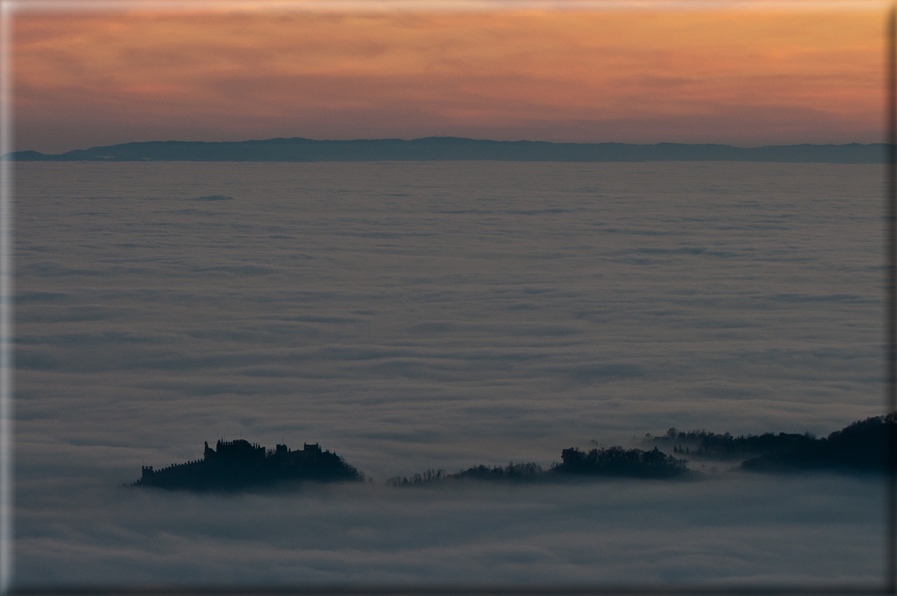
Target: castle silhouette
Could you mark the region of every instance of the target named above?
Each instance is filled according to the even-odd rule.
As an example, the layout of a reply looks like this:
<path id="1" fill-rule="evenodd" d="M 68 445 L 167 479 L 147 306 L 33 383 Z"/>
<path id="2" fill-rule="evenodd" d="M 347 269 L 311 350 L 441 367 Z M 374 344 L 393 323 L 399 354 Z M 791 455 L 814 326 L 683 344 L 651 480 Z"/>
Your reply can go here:
<path id="1" fill-rule="evenodd" d="M 130 486 L 156 487 L 165 489 L 208 490 L 237 490 L 271 486 L 282 483 L 305 481 L 331 482 L 336 481 L 363 480 L 364 475 L 333 452 L 322 450 L 318 444 L 305 444 L 302 450 L 291 450 L 285 445 L 276 445 L 276 450 L 267 450 L 263 446 L 241 439 L 230 442 L 219 440 L 213 450 L 205 441 L 203 459 L 176 464 L 157 470 L 150 466 L 143 466 L 141 478 Z"/>

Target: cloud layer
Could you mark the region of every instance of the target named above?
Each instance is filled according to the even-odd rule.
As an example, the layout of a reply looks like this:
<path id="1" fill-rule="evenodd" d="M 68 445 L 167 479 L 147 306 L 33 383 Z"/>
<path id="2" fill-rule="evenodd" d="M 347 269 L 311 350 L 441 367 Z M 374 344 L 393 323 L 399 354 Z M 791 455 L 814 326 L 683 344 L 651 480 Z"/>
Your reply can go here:
<path id="1" fill-rule="evenodd" d="M 608 481 L 571 486 L 462 486 L 446 490 L 402 489 L 379 486 L 325 486 L 285 495 L 202 496 L 121 488 L 116 490 L 79 481 L 69 483 L 66 495 L 30 482 L 19 488 L 17 563 L 20 584 L 170 583 L 219 585 L 250 584 L 317 584 L 574 583 L 628 584 L 721 582 L 730 583 L 824 584 L 830 582 L 876 582 L 883 574 L 882 487 L 879 483 L 832 477 L 777 478 L 721 476 L 704 482 Z"/>
<path id="2" fill-rule="evenodd" d="M 299 496 L 332 520 L 359 506 L 376 522 L 335 524 L 331 551 L 316 556 L 317 527 L 303 513 L 285 514 L 294 497 L 246 497 L 247 519 L 286 517 L 284 528 L 316 528 L 295 547 L 239 529 L 230 543 L 214 529 L 228 527 L 233 499 L 207 507 L 192 497 L 135 495 L 114 488 L 138 478 L 141 463 L 157 466 L 199 458 L 203 441 L 241 436 L 262 444 L 320 442 L 378 481 L 432 467 L 454 469 L 529 460 L 547 467 L 566 447 L 619 443 L 673 426 L 745 433 L 809 431 L 821 435 L 880 412 L 880 169 L 876 166 L 721 164 L 368 163 L 364 164 L 22 164 L 17 164 L 16 257 L 17 474 L 19 491 L 19 567 L 22 581 L 125 577 L 127 568 L 137 577 L 212 578 L 242 552 L 265 552 L 271 566 L 238 572 L 255 579 L 444 579 L 449 570 L 469 565 L 472 578 L 491 578 L 488 552 L 500 553 L 498 579 L 552 577 L 576 559 L 570 578 L 799 578 L 819 567 L 842 579 L 873 575 L 879 567 L 840 564 L 880 546 L 867 538 L 879 505 L 841 510 L 842 498 L 818 497 L 820 508 L 844 527 L 803 519 L 796 501 L 775 510 L 775 497 L 792 490 L 787 482 L 763 481 L 750 511 L 773 507 L 782 531 L 761 515 L 751 523 L 726 496 L 737 486 L 722 482 L 687 488 L 619 488 L 646 492 L 646 524 L 627 525 L 639 516 L 602 510 L 599 523 L 577 538 L 574 518 L 539 499 L 568 499 L 587 509 L 604 493 L 588 488 L 549 497 L 540 492 L 503 495 L 511 504 L 536 498 L 538 514 L 521 529 L 502 513 L 507 529 L 477 530 L 492 512 L 492 495 L 445 497 L 444 514 L 462 535 L 443 544 L 426 527 L 439 502 L 416 496 L 410 542 L 391 533 L 402 511 L 376 516 L 393 498 L 350 492 L 331 502 L 324 492 Z M 794 533 L 795 571 L 791 573 L 778 547 L 743 547 L 745 531 L 763 544 Z M 868 544 L 818 553 L 835 535 L 862 536 Z M 610 522 L 614 530 L 581 558 L 562 544 L 592 544 Z M 174 530 L 164 515 L 188 524 L 184 509 L 201 517 L 196 530 Z M 703 499 L 718 516 L 689 526 Z M 819 480 L 865 496 L 878 499 L 855 482 Z M 109 520 L 85 527 L 92 508 L 109 509 Z M 672 489 L 682 512 L 670 517 L 663 503 Z M 724 540 L 729 564 L 713 560 L 716 540 Z M 818 488 L 812 480 L 801 494 L 811 503 Z M 731 534 L 723 531 L 727 519 L 742 519 Z M 190 552 L 210 552 L 205 563 L 190 559 Z M 655 522 L 666 528 L 654 543 Z"/>

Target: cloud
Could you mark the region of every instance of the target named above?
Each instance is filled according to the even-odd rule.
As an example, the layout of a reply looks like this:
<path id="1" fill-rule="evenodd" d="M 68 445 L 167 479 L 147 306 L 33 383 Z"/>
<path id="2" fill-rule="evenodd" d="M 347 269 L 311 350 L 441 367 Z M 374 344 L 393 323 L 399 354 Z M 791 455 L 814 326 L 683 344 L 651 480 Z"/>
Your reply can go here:
<path id="1" fill-rule="evenodd" d="M 196 197 L 190 200 L 199 201 L 227 201 L 234 200 L 234 198 L 230 196 L 221 194 L 211 195 Z"/>
<path id="2" fill-rule="evenodd" d="M 724 477 L 697 483 L 670 483 L 610 481 L 577 486 L 464 487 L 456 490 L 403 490 L 374 485 L 312 487 L 295 494 L 213 496 L 108 488 L 78 479 L 66 480 L 66 497 L 59 495 L 61 485 L 29 484 L 19 490 L 17 561 L 20 585 L 63 582 L 257 584 L 311 584 L 444 583 L 458 581 L 489 583 L 596 583 L 607 584 L 771 581 L 775 582 L 876 581 L 883 570 L 882 541 L 869 539 L 878 533 L 884 488 L 875 483 L 822 476 L 799 479 L 777 480 Z"/>
<path id="3" fill-rule="evenodd" d="M 408 11 L 377 15 L 168 13 L 162 10 L 144 13 L 18 15 L 15 25 L 16 126 L 19 148 L 53 152 L 139 140 L 239 140 L 291 136 L 326 139 L 419 137 L 439 134 L 508 140 L 766 143 L 880 141 L 881 16 L 873 12 L 738 12 L 660 12 L 424 13 Z"/>
<path id="4" fill-rule="evenodd" d="M 432 467 L 451 470 L 523 460 L 548 467 L 562 449 L 596 440 L 611 446 L 674 426 L 745 433 L 810 431 L 819 435 L 880 412 L 880 169 L 874 166 L 731 164 L 368 163 L 364 164 L 17 164 L 16 278 L 16 414 L 19 576 L 22 581 L 172 578 L 187 581 L 445 581 L 456 568 L 481 581 L 627 580 L 685 581 L 878 577 L 880 495 L 870 483 L 818 478 L 745 482 L 734 476 L 687 486 L 598 484 L 559 493 L 484 491 L 397 496 L 378 486 L 203 500 L 180 495 L 118 491 L 118 485 L 137 479 L 141 464 L 159 466 L 198 458 L 203 441 L 240 435 L 263 444 L 318 442 L 377 480 Z M 184 198 L 228 194 L 241 200 L 212 202 L 183 213 Z"/>

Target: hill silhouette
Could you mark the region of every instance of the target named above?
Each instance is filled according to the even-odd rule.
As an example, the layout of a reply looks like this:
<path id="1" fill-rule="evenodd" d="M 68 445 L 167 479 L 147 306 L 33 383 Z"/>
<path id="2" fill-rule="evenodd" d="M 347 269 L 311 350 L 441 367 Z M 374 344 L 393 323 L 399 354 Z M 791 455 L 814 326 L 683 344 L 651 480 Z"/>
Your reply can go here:
<path id="1" fill-rule="evenodd" d="M 363 480 L 365 476 L 334 453 L 322 450 L 318 444 L 305 444 L 302 450 L 291 450 L 285 445 L 277 445 L 275 450 L 267 450 L 262 446 L 241 439 L 229 442 L 218 440 L 215 450 L 205 443 L 203 459 L 172 465 L 156 471 L 152 466 L 143 466 L 141 478 L 131 486 L 200 491 L 215 490 L 229 491 L 268 487 L 288 482 L 311 481 L 325 482 Z"/>
<path id="2" fill-rule="evenodd" d="M 889 432 L 897 432 L 897 412 L 885 416 L 878 416 L 855 422 L 820 439 L 810 433 L 787 433 L 735 436 L 727 432 L 722 434 L 699 430 L 683 432 L 671 427 L 664 436 L 645 436 L 645 442 L 673 451 L 674 455 L 684 455 L 694 458 L 741 459 L 740 469 L 761 472 L 830 471 L 853 472 L 888 472 Z"/>
<path id="3" fill-rule="evenodd" d="M 588 453 L 575 448 L 562 450 L 562 463 L 553 467 L 551 471 L 557 474 L 588 476 L 617 476 L 647 478 L 671 478 L 684 475 L 688 470 L 687 461 L 661 452 L 658 448 L 648 451 L 637 449 L 627 449 L 617 446 L 604 449 L 592 449 Z"/>
<path id="4" fill-rule="evenodd" d="M 394 486 L 419 486 L 430 485 L 446 481 L 468 480 L 517 483 L 530 482 L 554 482 L 577 477 L 671 478 L 681 476 L 688 472 L 687 461 L 663 453 L 656 448 L 650 451 L 615 446 L 607 449 L 595 449 L 585 452 L 576 448 L 564 449 L 562 453 L 562 463 L 553 465 L 550 469 L 544 470 L 535 463 L 510 463 L 505 467 L 479 465 L 449 475 L 443 470 L 432 469 L 407 477 L 398 476 L 387 480 L 387 484 Z"/>
<path id="5" fill-rule="evenodd" d="M 664 436 L 646 437 L 646 442 L 662 446 L 676 454 L 685 454 L 698 457 L 704 456 L 715 457 L 737 457 L 749 454 L 764 454 L 777 453 L 801 447 L 816 442 L 816 437 L 809 433 L 802 434 L 786 433 L 766 433 L 759 435 L 734 436 L 728 432 L 720 434 L 703 430 L 681 431 L 671 427 Z"/>
<path id="6" fill-rule="evenodd" d="M 542 478 L 544 473 L 541 467 L 534 463 L 525 463 L 519 464 L 509 463 L 506 467 L 498 466 L 490 467 L 483 465 L 476 466 L 448 475 L 445 470 L 438 470 L 430 469 L 422 473 L 417 473 L 409 477 L 398 476 L 388 479 L 386 483 L 392 486 L 421 486 L 441 482 L 447 480 L 468 480 L 516 482 L 537 480 Z"/>
<path id="7" fill-rule="evenodd" d="M 825 470 L 848 472 L 868 472 L 885 473 L 889 471 L 889 449 L 891 437 L 890 433 L 897 432 L 897 413 L 892 413 L 886 416 L 875 417 L 855 422 L 840 430 L 832 433 L 827 437 L 805 442 L 790 448 L 752 458 L 743 462 L 740 467 L 745 470 L 763 472 L 783 472 Z"/>
<path id="8" fill-rule="evenodd" d="M 649 450 L 616 446 L 585 451 L 575 447 L 561 450 L 561 461 L 545 470 L 536 463 L 510 463 L 505 466 L 478 465 L 450 474 L 441 469 L 390 478 L 385 483 L 398 487 L 425 486 L 457 481 L 516 483 L 556 482 L 577 478 L 616 477 L 621 478 L 668 479 L 688 477 L 697 473 L 688 468 L 688 459 L 676 456 L 748 458 L 737 469 L 754 472 L 779 473 L 822 471 L 858 473 L 887 473 L 889 469 L 888 449 L 892 433 L 897 432 L 897 412 L 855 422 L 823 438 L 817 438 L 811 434 L 786 433 L 739 436 L 696 430 L 684 432 L 671 428 L 661 437 L 646 436 L 646 441 L 656 444 Z M 285 445 L 277 445 L 274 451 L 241 439 L 230 442 L 218 441 L 214 450 L 205 444 L 203 459 L 169 466 L 158 471 L 144 465 L 141 478 L 131 486 L 202 491 L 228 491 L 270 487 L 304 481 L 330 482 L 363 480 L 365 476 L 334 453 L 322 450 L 318 444 L 305 444 L 302 450 L 291 450 Z M 669 454 L 659 448 L 658 444 L 674 452 Z"/>
<path id="9" fill-rule="evenodd" d="M 413 140 L 391 139 L 356 140 L 316 140 L 301 138 L 280 138 L 234 142 L 157 141 L 136 142 L 77 150 L 51 155 L 29 150 L 5 154 L 0 159 L 22 161 L 212 161 L 261 162 L 372 161 L 442 161 L 465 160 L 586 162 L 703 161 L 803 162 L 810 163 L 885 163 L 885 144 L 812 145 L 808 144 L 741 148 L 728 145 L 663 143 L 642 145 L 621 143 L 556 143 L 540 141 L 500 141 L 447 137 L 428 137 Z"/>

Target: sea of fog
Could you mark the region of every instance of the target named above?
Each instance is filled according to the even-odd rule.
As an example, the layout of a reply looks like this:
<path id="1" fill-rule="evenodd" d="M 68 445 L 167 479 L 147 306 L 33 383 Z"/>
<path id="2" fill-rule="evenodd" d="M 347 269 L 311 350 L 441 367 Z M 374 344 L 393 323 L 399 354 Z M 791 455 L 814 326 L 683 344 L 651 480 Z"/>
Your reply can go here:
<path id="1" fill-rule="evenodd" d="M 391 163 L 20 163 L 15 166 L 16 582 L 20 585 L 115 582 L 245 583 L 558 582 L 790 582 L 875 581 L 883 572 L 883 486 L 875 479 L 830 475 L 773 477 L 733 472 L 724 464 L 698 481 L 607 480 L 562 486 L 477 485 L 400 489 L 382 484 L 390 476 L 530 460 L 548 468 L 568 446 L 643 446 L 643 436 L 673 427 L 739 434 L 786 431 L 825 434 L 882 411 L 882 167 L 866 165 L 728 163 L 642 163 L 395 162 Z M 362 485 L 305 486 L 299 493 L 199 495 L 124 488 L 139 477 L 141 464 L 159 466 L 201 458 L 203 441 L 241 438 L 265 445 L 321 443 L 374 480 Z"/>

